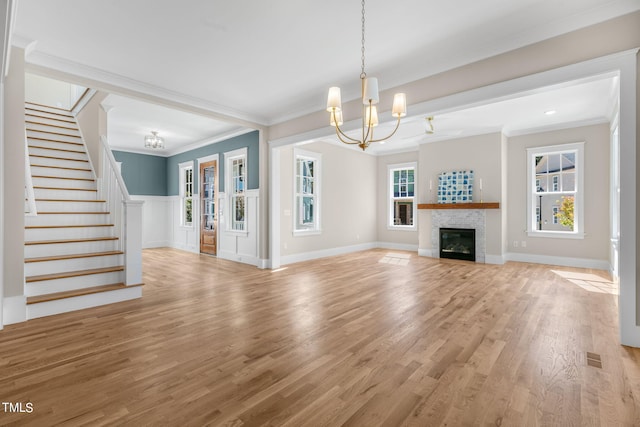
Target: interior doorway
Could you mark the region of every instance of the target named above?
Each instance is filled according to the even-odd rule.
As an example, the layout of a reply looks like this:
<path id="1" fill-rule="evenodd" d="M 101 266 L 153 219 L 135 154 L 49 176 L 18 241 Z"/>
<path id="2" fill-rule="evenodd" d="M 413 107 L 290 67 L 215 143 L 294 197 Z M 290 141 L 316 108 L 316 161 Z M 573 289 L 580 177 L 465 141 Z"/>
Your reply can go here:
<path id="1" fill-rule="evenodd" d="M 205 163 L 200 163 L 200 202 L 201 211 L 200 226 L 200 252 L 206 254 L 217 255 L 217 227 L 218 229 L 216 210 L 217 194 L 218 190 L 218 175 L 217 160 L 213 160 Z"/>

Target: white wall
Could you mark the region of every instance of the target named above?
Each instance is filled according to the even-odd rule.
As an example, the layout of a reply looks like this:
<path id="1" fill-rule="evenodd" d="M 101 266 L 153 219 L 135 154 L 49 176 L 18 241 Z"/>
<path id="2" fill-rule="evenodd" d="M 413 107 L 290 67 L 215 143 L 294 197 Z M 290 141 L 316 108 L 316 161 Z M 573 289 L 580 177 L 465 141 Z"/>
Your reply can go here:
<path id="1" fill-rule="evenodd" d="M 509 138 L 507 146 L 508 156 L 508 234 L 509 251 L 511 259 L 535 261 L 540 256 L 548 257 L 549 261 L 561 262 L 560 258 L 571 258 L 581 260 L 576 262 L 586 266 L 609 269 L 609 227 L 610 221 L 609 200 L 610 160 L 609 137 L 609 123 L 603 124 L 513 137 Z M 586 234 L 584 239 L 549 238 L 545 237 L 531 237 L 527 235 L 526 214 L 526 148 L 555 145 L 585 141 L 584 184 L 585 188 L 584 201 L 584 230 Z M 518 247 L 514 247 L 513 241 L 519 242 Z M 526 242 L 526 247 L 522 247 L 522 242 Z"/>
<path id="2" fill-rule="evenodd" d="M 378 195 L 376 173 L 377 163 L 376 158 L 367 154 L 344 147 L 321 142 L 302 145 L 303 150 L 320 153 L 322 157 L 321 208 L 321 235 L 293 236 L 293 175 L 294 167 L 293 146 L 280 148 L 280 249 L 282 257 L 282 264 L 329 254 L 341 248 L 374 247 L 376 242 L 377 214 L 376 202 Z"/>
<path id="3" fill-rule="evenodd" d="M 87 88 L 79 86 L 65 82 L 51 79 L 37 75 L 31 74 L 25 74 L 25 99 L 26 101 L 70 110 L 82 94 Z"/>

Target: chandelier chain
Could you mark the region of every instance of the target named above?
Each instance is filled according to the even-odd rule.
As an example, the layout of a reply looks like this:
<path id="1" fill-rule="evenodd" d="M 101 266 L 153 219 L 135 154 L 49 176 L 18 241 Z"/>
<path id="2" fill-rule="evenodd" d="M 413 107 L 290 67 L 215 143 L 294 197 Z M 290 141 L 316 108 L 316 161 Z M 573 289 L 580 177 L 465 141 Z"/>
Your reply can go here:
<path id="1" fill-rule="evenodd" d="M 361 73 L 360 78 L 362 79 L 366 77 L 365 66 L 365 0 L 362 0 L 361 5 L 362 3 L 361 31 L 362 29 L 361 36 Z"/>

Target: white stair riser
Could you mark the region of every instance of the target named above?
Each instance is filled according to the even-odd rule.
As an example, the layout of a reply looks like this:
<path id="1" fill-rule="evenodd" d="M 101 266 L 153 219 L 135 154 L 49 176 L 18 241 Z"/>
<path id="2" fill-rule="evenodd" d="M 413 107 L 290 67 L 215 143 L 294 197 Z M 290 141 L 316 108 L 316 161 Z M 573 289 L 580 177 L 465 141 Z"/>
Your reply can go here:
<path id="1" fill-rule="evenodd" d="M 48 274 L 54 274 L 66 272 L 118 266 L 123 264 L 123 255 L 112 255 L 108 256 L 101 256 L 82 258 L 78 258 L 63 260 L 36 262 L 29 262 L 25 263 L 25 276 L 32 276 Z"/>
<path id="2" fill-rule="evenodd" d="M 47 132 L 62 133 L 71 135 L 80 136 L 78 129 L 71 124 L 62 122 L 56 123 L 51 123 L 43 124 L 39 123 L 26 123 L 26 128 L 32 130 L 46 131 Z M 31 122 L 35 122 L 37 120 L 28 120 Z"/>
<path id="3" fill-rule="evenodd" d="M 75 150 L 77 151 L 86 150 L 83 144 L 71 144 L 63 142 L 53 141 L 42 139 L 32 138 L 28 138 L 28 146 L 37 146 L 49 148 L 55 148 L 65 150 Z M 72 141 L 74 142 L 81 143 L 81 141 Z"/>
<path id="4" fill-rule="evenodd" d="M 122 282 L 124 281 L 124 272 L 111 272 L 59 279 L 25 283 L 25 296 L 35 296 L 68 291 Z"/>
<path id="5" fill-rule="evenodd" d="M 48 149 L 51 147 L 41 148 L 38 147 L 45 147 L 45 145 L 36 144 L 32 144 L 29 148 L 29 154 L 33 156 L 34 155 L 41 155 L 46 156 L 61 157 L 80 160 L 88 160 L 87 152 L 80 151 L 82 147 L 75 148 L 71 146 L 67 148 L 59 149 Z M 60 151 L 62 150 L 68 150 L 66 151 Z"/>
<path id="6" fill-rule="evenodd" d="M 66 243 L 43 244 L 31 245 L 25 245 L 25 258 L 31 258 L 58 255 L 67 255 L 85 253 L 102 252 L 106 251 L 119 250 L 118 244 L 118 240 L 109 240 L 107 241 L 96 241 L 88 242 Z"/>
<path id="7" fill-rule="evenodd" d="M 89 201 L 85 202 L 75 201 L 71 202 L 67 201 L 62 202 L 56 201 L 46 201 L 36 200 L 36 204 L 38 212 L 106 212 L 106 202 L 93 202 Z"/>
<path id="8" fill-rule="evenodd" d="M 48 225 L 79 225 L 102 224 L 110 223 L 109 215 L 105 214 L 39 214 L 35 217 L 29 216 L 25 217 L 25 226 Z"/>
<path id="9" fill-rule="evenodd" d="M 68 110 L 60 108 L 55 108 L 55 107 L 38 104 L 37 103 L 25 102 L 25 108 L 28 109 L 32 109 L 58 114 L 67 115 L 71 115 L 71 112 Z M 31 110 L 26 110 L 29 111 Z"/>
<path id="10" fill-rule="evenodd" d="M 91 190 L 95 190 L 97 186 L 96 181 L 89 181 L 70 179 L 43 178 L 33 177 L 32 180 L 34 187 L 43 187 L 66 188 L 78 188 Z M 38 190 L 37 188 L 33 190 Z"/>
<path id="11" fill-rule="evenodd" d="M 42 118 L 48 114 L 42 114 L 38 112 L 31 111 L 27 110 L 29 111 L 25 111 L 25 117 L 26 121 L 36 122 L 43 125 L 50 124 L 48 125 L 71 127 L 77 127 L 77 122 L 74 121 L 74 119 L 65 117 L 56 117 L 57 119 L 61 119 L 65 121 L 58 120 L 51 118 Z M 73 121 L 73 123 L 69 123 L 69 121 Z M 48 115 L 48 116 L 53 117 L 55 116 Z"/>
<path id="12" fill-rule="evenodd" d="M 29 156 L 31 166 L 32 165 L 36 164 L 44 166 L 53 166 L 67 168 L 73 168 L 90 169 L 90 165 L 88 161 L 84 160 L 70 160 L 58 158 L 51 158 L 43 157 Z"/>
<path id="13" fill-rule="evenodd" d="M 27 319 L 31 319 L 89 308 L 139 298 L 142 296 L 142 286 L 133 287 L 96 294 L 87 295 L 40 303 L 27 305 Z"/>
<path id="14" fill-rule="evenodd" d="M 76 136 L 70 134 L 66 135 L 62 135 L 54 132 L 46 132 L 26 130 L 27 138 L 38 138 L 42 139 L 43 138 L 49 140 L 66 142 L 81 143 L 82 139 Z"/>
<path id="15" fill-rule="evenodd" d="M 35 164 L 42 165 L 40 166 L 35 166 L 32 164 L 30 168 L 32 175 L 51 176 L 56 177 L 89 179 L 93 178 L 91 171 L 75 170 L 54 168 L 46 167 L 42 167 L 43 164 L 39 162 Z"/>
<path id="16" fill-rule="evenodd" d="M 97 192 L 95 191 L 67 190 L 49 189 L 38 188 L 34 188 L 35 199 L 46 199 L 69 200 L 97 200 Z"/>
<path id="17" fill-rule="evenodd" d="M 25 241 L 48 240 L 70 239 L 81 238 L 89 238 L 108 237 L 113 235 L 114 227 L 76 227 L 72 228 L 51 228 L 25 229 Z"/>

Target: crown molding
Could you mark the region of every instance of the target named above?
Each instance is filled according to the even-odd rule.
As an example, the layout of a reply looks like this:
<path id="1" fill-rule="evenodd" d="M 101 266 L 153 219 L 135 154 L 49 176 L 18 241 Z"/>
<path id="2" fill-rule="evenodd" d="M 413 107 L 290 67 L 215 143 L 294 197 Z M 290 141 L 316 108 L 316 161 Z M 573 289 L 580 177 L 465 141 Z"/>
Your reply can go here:
<path id="1" fill-rule="evenodd" d="M 184 94 L 109 72 L 100 69 L 36 51 L 31 51 L 25 58 L 28 71 L 34 71 L 46 75 L 48 71 L 59 72 L 80 79 L 87 86 L 126 96 L 145 95 L 159 99 L 196 108 L 206 111 L 218 119 L 253 127 L 268 126 L 268 120 L 264 117 L 227 107 L 199 98 Z"/>

